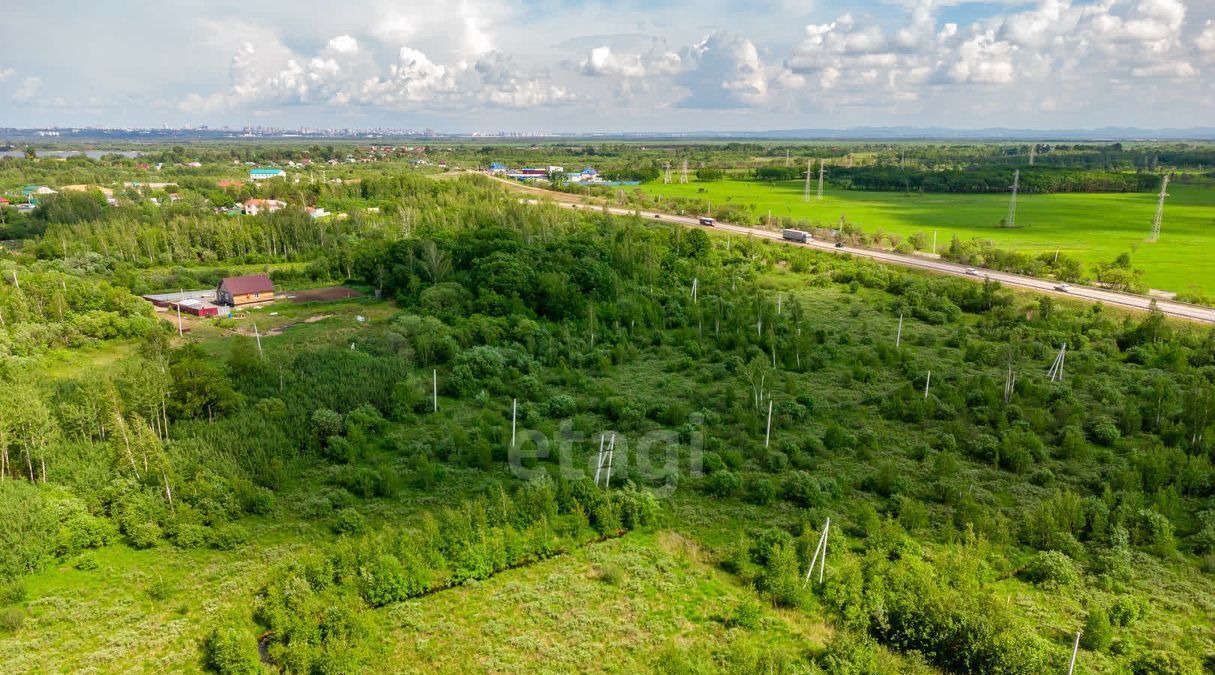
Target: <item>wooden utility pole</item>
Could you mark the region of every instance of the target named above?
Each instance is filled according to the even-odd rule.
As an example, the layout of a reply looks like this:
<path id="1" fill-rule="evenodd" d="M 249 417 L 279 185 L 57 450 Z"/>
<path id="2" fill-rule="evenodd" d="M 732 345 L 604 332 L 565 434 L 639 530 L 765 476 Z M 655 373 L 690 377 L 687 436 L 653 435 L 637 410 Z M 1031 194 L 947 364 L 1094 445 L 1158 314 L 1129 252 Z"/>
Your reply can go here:
<path id="1" fill-rule="evenodd" d="M 433 411 L 436 412 L 438 411 L 437 397 L 437 369 L 433 369 L 432 389 Z"/>
<path id="2" fill-rule="evenodd" d="M 896 335 L 896 349 L 900 348 L 901 342 L 901 335 L 903 324 L 903 315 L 901 312 L 899 319 L 898 327 Z"/>
<path id="3" fill-rule="evenodd" d="M 816 563 L 820 568 L 819 581 L 820 585 L 823 581 L 825 573 L 825 565 L 827 549 L 827 541 L 829 533 L 830 523 L 830 518 L 828 517 L 825 522 L 824 528 L 817 544 L 809 567 L 803 582 L 803 588 L 808 584 L 812 576 Z"/>
<path id="4" fill-rule="evenodd" d="M 1079 645 L 1082 632 L 1082 630 L 1077 632 L 1074 643 L 1072 656 L 1069 664 L 1068 675 L 1073 675 L 1078 652 Z"/>
<path id="5" fill-rule="evenodd" d="M 510 448 L 514 449 L 516 442 L 516 431 L 517 409 L 517 399 L 513 399 L 512 408 L 511 438 Z"/>

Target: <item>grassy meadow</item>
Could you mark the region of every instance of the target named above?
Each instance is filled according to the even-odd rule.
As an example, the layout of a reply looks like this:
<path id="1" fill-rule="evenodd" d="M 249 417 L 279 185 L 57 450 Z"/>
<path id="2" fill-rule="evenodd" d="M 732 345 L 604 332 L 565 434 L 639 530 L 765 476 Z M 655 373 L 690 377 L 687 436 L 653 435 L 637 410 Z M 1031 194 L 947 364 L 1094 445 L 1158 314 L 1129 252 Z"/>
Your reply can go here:
<path id="1" fill-rule="evenodd" d="M 1002 248 L 1031 252 L 1067 252 L 1089 264 L 1111 260 L 1121 253 L 1130 252 L 1135 266 L 1143 269 L 1145 280 L 1151 288 L 1177 292 L 1215 293 L 1215 258 L 1210 250 L 1211 234 L 1215 227 L 1215 186 L 1171 185 L 1160 241 L 1154 245 L 1146 242 L 1156 205 L 1156 195 L 1141 193 L 1020 195 L 1018 203 L 1016 230 L 998 226 L 1007 213 L 1008 196 L 988 194 L 929 194 L 827 190 L 823 200 L 804 201 L 802 181 L 765 182 L 731 180 L 703 183 L 695 180 L 687 184 L 646 183 L 642 189 L 654 195 L 706 200 L 717 204 L 745 205 L 757 218 L 770 212 L 774 218 L 787 217 L 817 221 L 825 225 L 837 224 L 842 216 L 870 233 L 880 230 L 905 236 L 918 232 L 937 232 L 938 247 L 947 246 L 952 236 L 990 239 Z"/>

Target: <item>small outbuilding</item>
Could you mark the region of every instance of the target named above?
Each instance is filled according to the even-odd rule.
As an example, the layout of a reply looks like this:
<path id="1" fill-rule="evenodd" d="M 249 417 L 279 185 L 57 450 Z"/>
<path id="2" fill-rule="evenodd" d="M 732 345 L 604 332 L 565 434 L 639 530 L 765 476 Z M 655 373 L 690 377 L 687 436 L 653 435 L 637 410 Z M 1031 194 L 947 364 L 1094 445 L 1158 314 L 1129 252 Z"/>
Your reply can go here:
<path id="1" fill-rule="evenodd" d="M 214 317 L 218 315 L 218 307 L 214 304 L 193 298 L 189 298 L 173 303 L 173 306 L 183 312 L 197 316 L 201 318 Z"/>
<path id="2" fill-rule="evenodd" d="M 272 281 L 264 274 L 224 278 L 216 290 L 216 302 L 223 305 L 237 306 L 274 301 L 275 297 L 275 290 Z"/>

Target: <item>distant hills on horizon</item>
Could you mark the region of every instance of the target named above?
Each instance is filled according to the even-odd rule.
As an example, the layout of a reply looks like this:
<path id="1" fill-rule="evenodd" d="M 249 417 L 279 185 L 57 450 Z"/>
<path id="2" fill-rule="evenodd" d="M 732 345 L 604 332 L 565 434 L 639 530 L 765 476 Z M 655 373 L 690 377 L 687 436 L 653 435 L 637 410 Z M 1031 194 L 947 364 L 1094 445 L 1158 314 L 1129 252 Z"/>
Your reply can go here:
<path id="1" fill-rule="evenodd" d="M 6 143 L 51 145 L 84 141 L 141 142 L 205 140 L 242 141 L 273 140 L 345 140 L 371 142 L 399 140 L 422 142 L 465 140 L 486 141 L 555 141 L 584 139 L 613 140 L 808 141 L 981 141 L 1059 142 L 1076 141 L 1101 142 L 1138 141 L 1215 141 L 1215 127 L 1148 129 L 1133 127 L 1114 127 L 1059 129 L 1038 129 L 991 127 L 974 129 L 902 126 L 862 126 L 839 129 L 818 128 L 748 131 L 701 130 L 680 132 L 582 132 L 531 134 L 510 132 L 492 133 L 440 133 L 405 130 L 363 129 L 302 132 L 288 129 L 260 129 L 252 133 L 247 130 L 194 128 L 179 129 L 91 128 L 0 128 L 0 146 Z"/>

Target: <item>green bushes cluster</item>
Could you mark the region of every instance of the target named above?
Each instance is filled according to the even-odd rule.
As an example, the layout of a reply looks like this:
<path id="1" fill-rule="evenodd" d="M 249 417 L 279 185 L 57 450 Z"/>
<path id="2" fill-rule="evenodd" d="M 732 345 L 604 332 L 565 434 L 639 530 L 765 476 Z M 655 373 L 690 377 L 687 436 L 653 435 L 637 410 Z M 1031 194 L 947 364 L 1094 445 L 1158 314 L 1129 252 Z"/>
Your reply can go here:
<path id="1" fill-rule="evenodd" d="M 528 564 L 553 555 L 592 536 L 615 536 L 626 530 L 654 524 L 659 508 L 654 497 L 629 487 L 605 493 L 587 481 L 569 483 L 540 476 L 510 493 L 500 488 L 487 495 L 422 518 L 417 527 L 409 530 L 378 529 L 372 534 L 340 540 L 326 556 L 286 566 L 261 593 L 256 619 L 271 632 L 269 654 L 286 673 L 314 672 L 340 664 L 357 669 L 365 666 L 374 658 L 373 647 L 365 642 L 365 609 L 388 605 L 472 580 L 482 580 L 511 567 Z"/>

